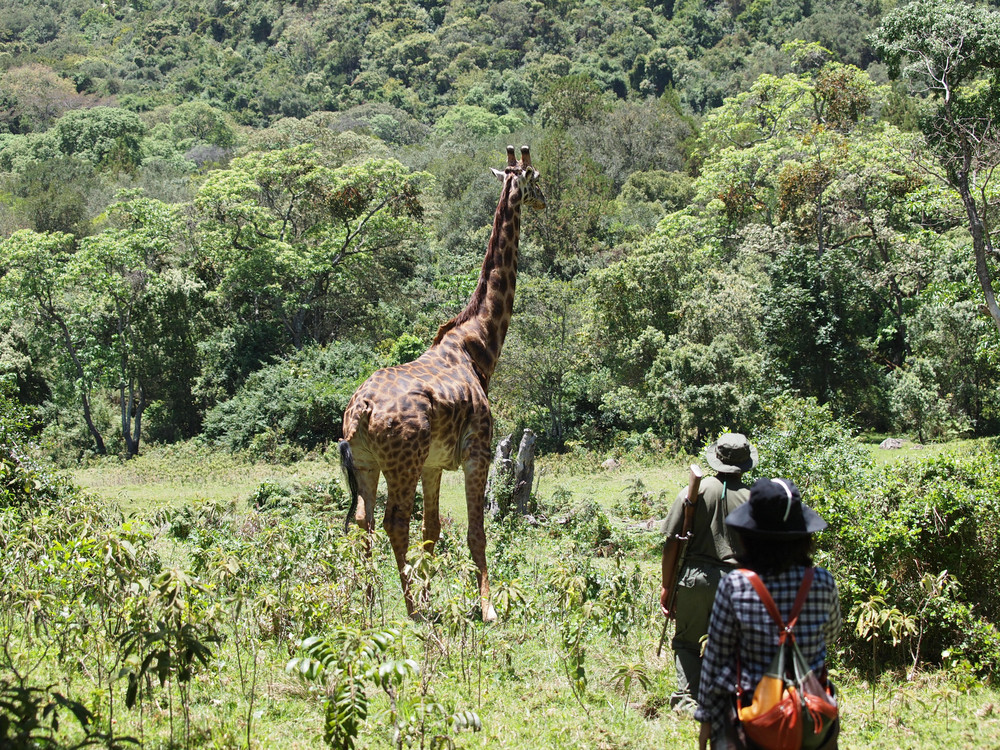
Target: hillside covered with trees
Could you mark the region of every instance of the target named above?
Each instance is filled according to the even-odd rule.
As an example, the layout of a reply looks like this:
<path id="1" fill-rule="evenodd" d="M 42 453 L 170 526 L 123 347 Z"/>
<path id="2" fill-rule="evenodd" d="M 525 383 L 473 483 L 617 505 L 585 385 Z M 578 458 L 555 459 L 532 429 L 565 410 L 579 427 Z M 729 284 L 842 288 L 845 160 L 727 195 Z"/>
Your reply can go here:
<path id="1" fill-rule="evenodd" d="M 722 429 L 766 424 L 777 397 L 812 398 L 855 429 L 912 435 L 917 441 L 997 434 L 1000 424 L 997 366 L 1000 311 L 993 297 L 995 185 L 1000 14 L 989 7 L 955 3 L 664 2 L 589 0 L 240 2 L 137 0 L 102 4 L 73 0 L 26 4 L 0 0 L 0 378 L 5 392 L 33 408 L 45 444 L 64 462 L 95 453 L 136 454 L 144 444 L 202 437 L 213 445 L 275 459 L 323 448 L 339 436 L 342 408 L 358 383 L 375 368 L 412 359 L 465 303 L 475 283 L 499 190 L 488 168 L 501 165 L 506 143 L 530 143 L 549 208 L 524 217 L 515 316 L 491 390 L 500 432 L 531 426 L 545 452 L 582 446 L 615 452 L 642 445 L 691 450 Z M 977 40 L 949 57 L 940 52 L 959 37 Z"/>

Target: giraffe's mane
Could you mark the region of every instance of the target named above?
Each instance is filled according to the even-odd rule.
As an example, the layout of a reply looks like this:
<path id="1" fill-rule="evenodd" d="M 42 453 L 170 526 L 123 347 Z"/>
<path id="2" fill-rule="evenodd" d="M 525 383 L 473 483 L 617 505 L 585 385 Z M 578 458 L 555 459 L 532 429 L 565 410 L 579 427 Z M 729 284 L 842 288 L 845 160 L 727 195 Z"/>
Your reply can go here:
<path id="1" fill-rule="evenodd" d="M 439 344 L 447 333 L 460 326 L 474 317 L 482 305 L 487 293 L 488 280 L 492 270 L 496 267 L 501 226 L 505 218 L 505 209 L 509 204 L 510 193 L 516 183 L 516 179 L 505 179 L 501 196 L 495 213 L 493 226 L 488 243 L 488 249 L 483 262 L 477 285 L 466 306 L 458 315 L 441 325 L 433 341 L 432 346 Z"/>

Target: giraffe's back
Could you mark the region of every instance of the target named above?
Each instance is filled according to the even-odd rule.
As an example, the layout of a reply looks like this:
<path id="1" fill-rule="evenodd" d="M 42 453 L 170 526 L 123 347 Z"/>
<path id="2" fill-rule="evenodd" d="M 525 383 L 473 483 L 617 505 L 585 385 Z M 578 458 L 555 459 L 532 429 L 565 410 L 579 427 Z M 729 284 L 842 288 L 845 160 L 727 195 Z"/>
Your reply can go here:
<path id="1" fill-rule="evenodd" d="M 413 362 L 376 371 L 357 389 L 344 414 L 344 438 L 350 441 L 358 463 L 388 470 L 405 456 L 407 461 L 418 457 L 421 466 L 449 469 L 458 469 L 470 434 L 480 434 L 486 421 L 489 430 L 492 424 L 485 392 L 472 367 L 450 352 L 434 347 Z"/>

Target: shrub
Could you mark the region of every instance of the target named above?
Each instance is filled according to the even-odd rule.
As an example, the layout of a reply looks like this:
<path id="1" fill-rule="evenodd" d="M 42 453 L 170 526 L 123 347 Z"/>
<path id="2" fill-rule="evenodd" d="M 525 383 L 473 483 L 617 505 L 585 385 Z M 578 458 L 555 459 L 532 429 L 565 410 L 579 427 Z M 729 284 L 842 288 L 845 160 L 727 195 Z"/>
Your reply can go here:
<path id="1" fill-rule="evenodd" d="M 233 397 L 210 410 L 206 416 L 204 434 L 216 444 L 234 451 L 253 449 L 257 455 L 271 459 L 289 460 L 295 457 L 278 449 L 279 444 L 291 444 L 307 451 L 340 438 L 342 414 L 351 396 L 363 378 L 376 368 L 376 357 L 371 351 L 358 345 L 337 342 L 327 347 L 307 347 L 289 358 L 269 365 L 251 375 Z"/>
<path id="2" fill-rule="evenodd" d="M 67 481 L 35 458 L 28 449 L 27 435 L 32 425 L 24 407 L 9 398 L 0 389 L 0 508 L 18 507 L 32 511 L 44 506 L 54 506 L 63 498 L 77 492 Z"/>
<path id="3" fill-rule="evenodd" d="M 1000 616 L 1000 598 L 994 584 L 1000 574 L 1000 472 L 993 445 L 985 443 L 968 455 L 947 454 L 878 468 L 869 453 L 833 415 L 829 407 L 814 401 L 783 397 L 768 408 L 774 424 L 755 438 L 761 460 L 755 474 L 790 477 L 800 488 L 804 501 L 820 513 L 830 526 L 818 538 L 817 561 L 832 571 L 838 583 L 846 625 L 840 641 L 848 663 L 869 660 L 872 648 L 859 618 L 866 607 L 875 606 L 912 622 L 915 630 L 901 638 L 894 647 L 881 646 L 880 667 L 914 664 L 922 660 L 940 664 L 947 654 L 959 654 L 982 672 L 992 672 L 1000 659 L 1000 637 L 995 626 Z"/>
<path id="4" fill-rule="evenodd" d="M 911 659 L 925 658 L 938 663 L 945 651 L 958 651 L 975 656 L 975 663 L 992 670 L 1000 657 L 1000 644 L 994 624 L 1000 616 L 1000 598 L 994 584 L 1000 574 L 1000 472 L 991 451 L 983 450 L 968 456 L 947 455 L 891 466 L 872 472 L 867 482 L 858 483 L 852 491 L 840 490 L 818 498 L 814 504 L 831 526 L 821 540 L 841 589 L 843 610 L 847 612 L 873 595 L 882 581 L 889 581 L 885 594 L 887 604 L 921 621 L 921 641 L 907 641 Z M 949 582 L 928 593 L 924 579 L 928 573 Z M 897 662 L 907 657 L 902 644 L 894 656 Z M 847 644 L 852 651 L 858 646 L 848 633 Z"/>
<path id="5" fill-rule="evenodd" d="M 820 404 L 813 398 L 805 399 L 783 396 L 770 403 L 766 410 L 771 426 L 752 438 L 759 450 L 759 463 L 753 472 L 759 476 L 786 477 L 795 481 L 807 503 L 811 492 L 824 493 L 842 488 L 862 486 L 874 463 L 867 449 L 857 441 L 849 429 L 837 421 L 828 405 Z"/>

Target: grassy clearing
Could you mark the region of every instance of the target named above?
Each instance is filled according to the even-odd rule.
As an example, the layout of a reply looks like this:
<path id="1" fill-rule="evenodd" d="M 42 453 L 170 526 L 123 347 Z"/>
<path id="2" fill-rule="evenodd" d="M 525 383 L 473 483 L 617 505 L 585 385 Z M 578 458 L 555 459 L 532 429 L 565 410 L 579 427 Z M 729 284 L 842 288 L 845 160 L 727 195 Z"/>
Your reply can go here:
<path id="1" fill-rule="evenodd" d="M 862 441 L 878 464 L 891 464 L 908 460 L 918 460 L 941 455 L 945 453 L 965 453 L 974 449 L 980 442 L 976 440 L 959 440 L 946 443 L 931 443 L 923 444 L 911 439 L 904 439 L 900 448 L 880 448 L 883 436 L 872 436 Z"/>
<path id="2" fill-rule="evenodd" d="M 545 504 L 568 498 L 577 506 L 591 503 L 604 511 L 613 527 L 611 540 L 594 540 L 594 516 L 540 528 L 490 529 L 489 557 L 496 586 L 519 585 L 523 599 L 491 627 L 464 616 L 474 608 L 464 541 L 464 493 L 460 474 L 448 474 L 442 489 L 444 529 L 432 591 L 439 611 L 459 610 L 457 616 L 433 625 L 406 622 L 391 554 L 382 534 L 375 548 L 376 605 L 366 614 L 356 594 L 349 610 L 371 626 L 399 628 L 403 651 L 421 664 L 421 678 L 400 688 L 396 701 L 436 702 L 451 711 L 474 710 L 483 723 L 481 733 L 450 732 L 458 746 L 508 748 L 657 748 L 695 745 L 696 724 L 666 708 L 675 678 L 668 645 L 659 659 L 655 652 L 662 624 L 655 607 L 658 537 L 617 513 L 640 481 L 647 492 L 668 502 L 683 485 L 689 459 L 636 462 L 607 470 L 596 459 L 540 460 L 536 493 Z M 217 648 L 209 667 L 198 673 L 191 695 L 188 740 L 182 737 L 177 708 L 152 684 L 145 714 L 117 709 L 116 731 L 143 737 L 146 747 L 168 747 L 172 712 L 176 745 L 198 747 L 246 747 L 248 727 L 251 747 L 323 748 L 322 691 L 285 673 L 284 666 L 295 653 L 296 634 L 290 631 L 280 639 L 254 638 L 238 647 L 235 628 Z M 843 667 L 836 677 L 841 690 L 844 748 L 929 748 L 1000 747 L 1000 693 L 958 669 L 881 676 L 874 695 L 866 678 Z M 195 508 L 234 501 L 232 527 L 237 535 L 255 517 L 244 502 L 264 480 L 298 486 L 323 485 L 337 478 L 338 467 L 321 459 L 288 466 L 251 465 L 226 456 L 204 455 L 192 447 L 151 452 L 126 464 L 107 463 L 76 472 L 75 479 L 91 492 L 141 516 L 166 508 Z M 403 725 L 386 693 L 373 689 L 368 715 L 359 730 L 360 747 L 394 747 L 393 733 Z M 624 625 L 615 636 L 605 617 L 580 618 L 580 601 L 572 599 L 576 583 L 611 591 L 614 578 L 632 581 L 622 590 L 631 603 L 601 600 L 606 612 L 618 611 Z M 290 577 L 294 607 L 321 610 L 339 576 L 327 579 Z M 160 539 L 162 558 L 183 566 L 210 544 L 207 534 L 181 540 Z M 428 719 L 424 726 L 404 725 L 415 747 L 446 729 Z M 100 692 L 86 679 L 51 673 L 70 690 Z M 291 515 L 274 528 L 291 535 L 311 520 Z M 245 666 L 250 642 L 257 657 L 253 688 Z M 574 655 L 566 646 L 565 634 L 578 632 L 583 653 Z M 320 526 L 340 527 L 341 514 L 320 511 Z M 314 629 L 341 623 L 337 616 L 313 616 Z M 620 676 L 624 666 L 645 677 L 626 687 Z M 887 462 L 908 458 L 906 448 L 879 457 Z M 268 633 L 264 618 L 253 626 L 256 634 Z M 222 613 L 223 629 L 240 620 Z M 573 684 L 581 668 L 586 684 Z"/>
<path id="3" fill-rule="evenodd" d="M 176 446 L 151 448 L 128 462 L 109 458 L 72 472 L 73 481 L 89 493 L 135 512 L 146 512 L 178 507 L 206 500 L 225 502 L 246 500 L 262 482 L 269 481 L 294 486 L 304 486 L 339 481 L 340 469 L 336 459 L 313 457 L 287 465 L 254 463 L 229 454 L 215 453 L 190 443 Z M 622 460 L 617 468 L 605 469 L 593 456 L 575 460 L 562 457 L 541 457 L 537 464 L 535 486 L 539 497 L 548 498 L 561 489 L 579 498 L 590 498 L 609 508 L 619 501 L 638 478 L 653 493 L 666 492 L 670 498 L 685 484 L 688 464 L 697 459 L 656 462 Z M 442 512 L 458 517 L 465 513 L 464 479 L 461 472 L 447 472 L 443 475 L 441 493 Z"/>
<path id="4" fill-rule="evenodd" d="M 208 500 L 219 502 L 245 501 L 261 483 L 268 481 L 301 486 L 326 483 L 340 476 L 339 466 L 321 457 L 300 461 L 290 465 L 252 463 L 230 454 L 211 452 L 192 443 L 175 446 L 155 447 L 128 462 L 111 458 L 71 472 L 74 482 L 90 493 L 104 500 L 116 503 L 131 512 L 144 513 L 196 504 Z"/>

